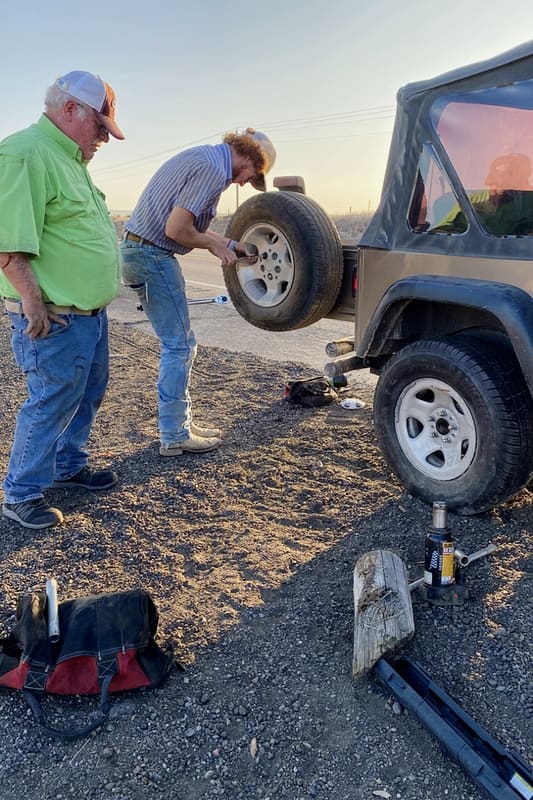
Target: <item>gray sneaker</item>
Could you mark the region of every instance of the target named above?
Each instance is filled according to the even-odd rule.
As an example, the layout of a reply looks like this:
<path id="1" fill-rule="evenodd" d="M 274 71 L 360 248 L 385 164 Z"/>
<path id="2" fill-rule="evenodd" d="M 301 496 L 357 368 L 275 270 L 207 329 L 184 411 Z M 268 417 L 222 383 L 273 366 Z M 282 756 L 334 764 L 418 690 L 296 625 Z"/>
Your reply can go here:
<path id="1" fill-rule="evenodd" d="M 167 443 L 160 446 L 160 455 L 166 457 L 178 456 L 184 453 L 201 453 L 210 451 L 215 449 L 220 445 L 221 441 L 219 438 L 215 437 L 204 438 L 191 433 L 187 438 L 178 442 Z"/>
<path id="2" fill-rule="evenodd" d="M 2 509 L 4 516 L 17 522 L 25 528 L 34 529 L 43 529 L 54 526 L 63 522 L 63 513 L 57 508 L 49 506 L 43 497 L 17 503 L 3 503 Z"/>

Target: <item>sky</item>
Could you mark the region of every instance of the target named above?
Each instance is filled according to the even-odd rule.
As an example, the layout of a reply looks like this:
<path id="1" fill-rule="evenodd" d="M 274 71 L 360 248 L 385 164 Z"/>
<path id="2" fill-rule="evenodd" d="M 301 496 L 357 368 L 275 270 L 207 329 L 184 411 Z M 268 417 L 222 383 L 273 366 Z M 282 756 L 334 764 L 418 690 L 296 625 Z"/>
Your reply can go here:
<path id="1" fill-rule="evenodd" d="M 117 96 L 117 120 L 127 139 L 122 142 L 113 139 L 98 152 L 89 168 L 94 181 L 104 192 L 111 211 L 130 211 L 152 174 L 169 157 L 190 146 L 219 143 L 225 133 L 252 126 L 270 136 L 277 150 L 277 160 L 268 178 L 269 189 L 274 175 L 299 175 L 304 178 L 307 192 L 331 214 L 368 212 L 378 205 L 394 119 L 396 91 L 406 83 L 431 78 L 454 68 L 489 58 L 533 38 L 532 0 L 513 0 L 512 11 L 500 0 L 449 0 L 445 3 L 424 3 L 420 0 L 304 0 L 270 0 L 262 3 L 239 0 L 188 2 L 181 0 L 110 0 L 99 4 L 31 0 L 7 4 L 2 13 L 2 78 L 0 82 L 0 139 L 36 121 L 43 110 L 44 91 L 60 75 L 78 68 L 98 74 L 112 86 Z M 232 186 L 222 195 L 218 213 L 230 213 L 255 190 Z"/>

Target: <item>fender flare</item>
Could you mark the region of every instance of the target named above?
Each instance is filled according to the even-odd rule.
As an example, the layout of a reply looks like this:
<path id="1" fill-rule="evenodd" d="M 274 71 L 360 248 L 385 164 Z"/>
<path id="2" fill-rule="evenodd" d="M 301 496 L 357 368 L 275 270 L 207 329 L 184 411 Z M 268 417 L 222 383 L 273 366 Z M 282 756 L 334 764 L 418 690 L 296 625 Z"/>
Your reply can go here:
<path id="1" fill-rule="evenodd" d="M 367 360 L 382 356 L 384 343 L 390 334 L 399 324 L 407 306 L 414 301 L 476 309 L 492 315 L 499 321 L 509 340 L 518 360 L 530 391 L 533 396 L 533 297 L 520 288 L 504 283 L 474 279 L 460 279 L 428 274 L 404 278 L 391 285 L 380 300 L 364 332 L 357 350 L 357 355 Z"/>

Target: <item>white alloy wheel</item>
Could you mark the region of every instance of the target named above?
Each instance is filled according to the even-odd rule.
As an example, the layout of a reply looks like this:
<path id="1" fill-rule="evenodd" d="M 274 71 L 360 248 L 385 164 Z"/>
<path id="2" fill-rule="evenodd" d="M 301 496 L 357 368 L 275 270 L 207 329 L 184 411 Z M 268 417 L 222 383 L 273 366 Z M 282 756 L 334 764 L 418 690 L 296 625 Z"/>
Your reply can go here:
<path id="1" fill-rule="evenodd" d="M 276 306 L 286 298 L 292 287 L 294 279 L 294 257 L 289 243 L 281 231 L 272 224 L 258 224 L 250 228 L 246 233 L 242 242 L 255 245 L 258 250 L 258 259 L 254 264 L 239 263 L 236 267 L 236 274 L 237 280 L 245 296 L 259 307 L 270 308 Z"/>
<path id="2" fill-rule="evenodd" d="M 471 466 L 476 450 L 476 429 L 473 417 L 463 398 L 447 383 L 430 379 L 419 379 L 407 385 L 397 400 L 395 428 L 399 444 L 406 457 L 420 472 L 429 477 L 440 480 L 452 480 L 460 476 Z"/>

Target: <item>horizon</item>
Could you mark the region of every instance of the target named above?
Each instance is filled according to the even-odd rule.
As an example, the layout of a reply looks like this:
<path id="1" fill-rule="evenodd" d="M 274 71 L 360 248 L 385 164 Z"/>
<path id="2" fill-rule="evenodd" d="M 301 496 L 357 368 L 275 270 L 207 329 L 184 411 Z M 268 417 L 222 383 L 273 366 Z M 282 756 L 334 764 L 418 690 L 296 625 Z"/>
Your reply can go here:
<path id="1" fill-rule="evenodd" d="M 344 213 L 331 213 L 327 212 L 332 218 L 339 217 L 351 217 L 372 216 L 375 212 L 375 208 L 367 212 L 365 211 L 351 211 Z M 131 209 L 108 209 L 111 216 L 129 218 L 133 212 L 133 208 Z M 230 217 L 236 212 L 232 211 L 228 211 L 227 213 L 218 211 L 214 219 L 221 217 L 223 218 Z"/>

